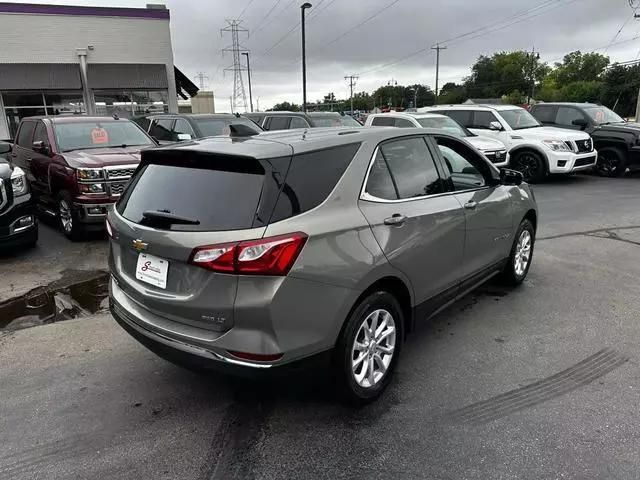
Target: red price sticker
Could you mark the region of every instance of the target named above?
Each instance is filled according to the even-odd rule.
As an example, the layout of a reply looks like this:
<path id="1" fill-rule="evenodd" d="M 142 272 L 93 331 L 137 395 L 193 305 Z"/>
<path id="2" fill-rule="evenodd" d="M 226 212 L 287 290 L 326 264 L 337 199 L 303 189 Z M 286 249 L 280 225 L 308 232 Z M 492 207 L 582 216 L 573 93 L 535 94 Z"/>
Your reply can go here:
<path id="1" fill-rule="evenodd" d="M 108 132 L 104 129 L 100 127 L 95 127 L 91 132 L 91 140 L 92 144 L 104 144 L 109 143 L 109 139 Z"/>
<path id="2" fill-rule="evenodd" d="M 604 111 L 602 110 L 597 110 L 595 116 L 595 118 L 596 122 L 601 123 L 604 121 Z"/>

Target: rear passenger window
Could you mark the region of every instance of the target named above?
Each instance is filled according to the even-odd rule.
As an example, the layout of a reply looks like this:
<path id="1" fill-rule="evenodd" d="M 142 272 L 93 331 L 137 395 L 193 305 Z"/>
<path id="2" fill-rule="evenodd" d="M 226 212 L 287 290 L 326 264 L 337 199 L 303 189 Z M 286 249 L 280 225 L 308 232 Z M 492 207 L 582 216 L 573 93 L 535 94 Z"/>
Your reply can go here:
<path id="1" fill-rule="evenodd" d="M 32 140 L 35 126 L 35 122 L 31 121 L 24 121 L 22 125 L 18 134 L 17 143 L 19 146 L 30 149 L 32 146 Z"/>
<path id="2" fill-rule="evenodd" d="M 551 106 L 546 106 L 542 105 L 540 106 L 535 106 L 532 113 L 535 118 L 539 121 L 544 124 L 555 124 L 555 119 L 557 107 Z"/>
<path id="3" fill-rule="evenodd" d="M 490 123 L 498 121 L 494 114 L 488 111 L 474 111 L 472 126 L 468 128 L 483 129 L 490 129 Z"/>
<path id="4" fill-rule="evenodd" d="M 289 128 L 290 117 L 282 116 L 275 116 L 273 117 L 268 117 L 268 130 L 283 130 Z"/>
<path id="5" fill-rule="evenodd" d="M 471 111 L 452 110 L 445 112 L 433 112 L 436 113 L 441 113 L 445 114 L 456 121 L 460 124 L 467 128 L 471 128 L 472 123 L 471 119 L 472 113 Z"/>
<path id="6" fill-rule="evenodd" d="M 344 173 L 361 145 L 356 143 L 293 156 L 286 178 L 286 182 L 281 187 L 281 191 L 271 218 L 272 223 L 294 216 L 317 207 L 326 199 Z"/>
<path id="7" fill-rule="evenodd" d="M 391 117 L 375 117 L 372 121 L 371 125 L 374 126 L 395 126 L 395 119 Z"/>
<path id="8" fill-rule="evenodd" d="M 367 185 L 367 193 L 378 198 L 391 199 L 406 199 L 439 193 L 443 193 L 443 186 L 437 171 L 434 161 L 423 137 L 417 137 L 384 143 L 380 148 L 379 153 L 380 158 L 376 157 L 372 168 L 373 178 L 371 172 Z M 393 191 L 390 189 L 385 166 L 391 179 Z M 377 194 L 384 195 L 380 198 Z"/>

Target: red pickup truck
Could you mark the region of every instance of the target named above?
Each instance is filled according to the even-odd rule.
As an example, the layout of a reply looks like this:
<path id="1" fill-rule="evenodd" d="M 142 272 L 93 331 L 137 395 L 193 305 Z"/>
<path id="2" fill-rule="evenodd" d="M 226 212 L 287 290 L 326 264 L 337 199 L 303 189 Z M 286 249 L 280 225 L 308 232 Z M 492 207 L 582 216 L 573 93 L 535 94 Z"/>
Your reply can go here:
<path id="1" fill-rule="evenodd" d="M 29 117 L 21 121 L 11 154 L 11 161 L 26 172 L 39 208 L 47 214 L 58 217 L 63 233 L 72 240 L 82 239 L 87 230 L 103 229 L 107 208 L 119 198 L 140 161 L 140 150 L 157 145 L 139 126 L 129 120 L 109 117 L 65 116 L 49 117 Z"/>

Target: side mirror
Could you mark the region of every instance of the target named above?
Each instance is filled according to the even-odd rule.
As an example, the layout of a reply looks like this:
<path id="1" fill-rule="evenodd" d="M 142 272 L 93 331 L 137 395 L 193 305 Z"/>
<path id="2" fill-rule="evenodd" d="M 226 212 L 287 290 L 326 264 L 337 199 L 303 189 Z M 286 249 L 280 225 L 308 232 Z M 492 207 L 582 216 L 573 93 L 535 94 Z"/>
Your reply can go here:
<path id="1" fill-rule="evenodd" d="M 0 142 L 0 155 L 10 153 L 12 149 L 12 145 L 10 143 L 4 142 Z"/>
<path id="2" fill-rule="evenodd" d="M 178 133 L 177 136 L 177 140 L 180 141 L 188 141 L 192 139 L 191 135 L 190 134 L 182 133 Z"/>
<path id="3" fill-rule="evenodd" d="M 522 173 L 514 170 L 503 168 L 500 171 L 500 180 L 501 184 L 506 185 L 520 185 L 523 181 L 523 177 Z"/>
<path id="4" fill-rule="evenodd" d="M 497 121 L 493 121 L 489 123 L 489 129 L 495 131 L 499 131 L 503 130 L 502 125 Z"/>
<path id="5" fill-rule="evenodd" d="M 572 121 L 572 125 L 578 126 L 582 128 L 585 128 L 588 124 L 588 122 L 584 119 L 582 119 L 578 118 L 580 119 L 575 119 Z"/>
<path id="6" fill-rule="evenodd" d="M 32 143 L 32 150 L 39 153 L 46 155 L 50 154 L 49 153 L 49 148 L 44 141 L 37 141 Z"/>

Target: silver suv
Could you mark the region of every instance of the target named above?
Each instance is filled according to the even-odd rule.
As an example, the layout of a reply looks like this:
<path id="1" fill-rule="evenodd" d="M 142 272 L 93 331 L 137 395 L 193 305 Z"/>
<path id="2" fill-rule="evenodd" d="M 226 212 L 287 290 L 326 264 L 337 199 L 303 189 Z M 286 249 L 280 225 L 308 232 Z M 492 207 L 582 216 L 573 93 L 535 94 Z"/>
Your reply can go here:
<path id="1" fill-rule="evenodd" d="M 269 132 L 249 137 L 218 137 L 146 151 L 130 185 L 108 218 L 110 240 L 110 306 L 113 316 L 130 334 L 159 355 L 183 366 L 242 367 L 243 371 L 275 370 L 317 354 L 328 353 L 342 389 L 350 399 L 363 402 L 377 397 L 389 383 L 403 341 L 417 320 L 423 320 L 496 274 L 514 285 L 524 280 L 532 259 L 537 218 L 536 200 L 518 172 L 497 169 L 469 144 L 440 130 L 362 127 Z"/>

